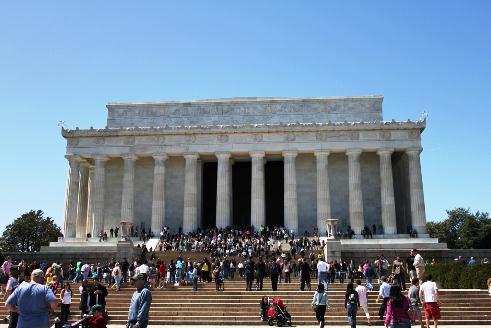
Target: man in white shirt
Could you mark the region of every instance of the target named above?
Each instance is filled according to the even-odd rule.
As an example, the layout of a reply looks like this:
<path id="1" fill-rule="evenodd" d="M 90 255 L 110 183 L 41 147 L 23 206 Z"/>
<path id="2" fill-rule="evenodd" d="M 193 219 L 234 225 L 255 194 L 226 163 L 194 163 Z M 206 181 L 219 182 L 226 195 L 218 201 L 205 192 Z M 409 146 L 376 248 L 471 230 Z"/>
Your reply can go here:
<path id="1" fill-rule="evenodd" d="M 438 326 L 438 321 L 441 317 L 440 313 L 438 295 L 438 289 L 435 282 L 433 282 L 431 274 L 429 274 L 425 282 L 420 286 L 420 298 L 423 304 L 424 312 L 425 310 L 426 327 L 429 328 L 430 326 L 430 319 L 433 318 L 435 328 Z"/>
<path id="2" fill-rule="evenodd" d="M 328 280 L 328 265 L 323 259 L 323 257 L 320 253 L 318 256 L 317 270 L 318 272 L 318 279 L 319 283 L 323 283 L 324 285 L 325 290 L 327 290 Z"/>
<path id="3" fill-rule="evenodd" d="M 357 286 L 355 290 L 358 294 L 358 295 L 360 306 L 363 309 L 366 316 L 368 325 L 371 325 L 370 320 L 370 316 L 368 308 L 368 296 L 367 298 L 368 289 L 364 286 L 362 285 L 361 280 L 357 280 L 356 282 Z"/>
<path id="4" fill-rule="evenodd" d="M 423 281 L 423 277 L 425 270 L 425 265 L 424 260 L 420 254 L 418 253 L 417 249 L 412 249 L 411 251 L 411 255 L 414 256 L 414 262 L 413 264 L 416 270 L 416 274 L 417 278 L 421 281 Z"/>

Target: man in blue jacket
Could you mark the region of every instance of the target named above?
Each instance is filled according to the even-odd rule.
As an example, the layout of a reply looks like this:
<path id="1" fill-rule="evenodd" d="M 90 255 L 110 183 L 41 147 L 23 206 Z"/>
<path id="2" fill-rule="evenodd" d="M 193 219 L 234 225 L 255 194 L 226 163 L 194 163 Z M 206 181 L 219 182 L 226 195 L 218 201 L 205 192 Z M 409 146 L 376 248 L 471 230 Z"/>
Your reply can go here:
<path id="1" fill-rule="evenodd" d="M 133 295 L 131 301 L 129 309 L 127 327 L 134 328 L 146 328 L 148 325 L 148 316 L 152 300 L 151 292 L 148 288 L 146 284 L 146 278 L 144 274 L 138 274 L 132 277 L 136 290 Z"/>

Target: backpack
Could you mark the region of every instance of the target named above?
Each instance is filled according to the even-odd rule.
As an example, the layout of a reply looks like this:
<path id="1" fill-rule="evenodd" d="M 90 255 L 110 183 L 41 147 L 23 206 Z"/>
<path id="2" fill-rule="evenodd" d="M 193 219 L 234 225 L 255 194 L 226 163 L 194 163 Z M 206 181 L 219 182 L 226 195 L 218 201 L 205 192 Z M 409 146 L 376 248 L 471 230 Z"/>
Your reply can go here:
<path id="1" fill-rule="evenodd" d="M 278 267 L 276 263 L 274 261 L 271 266 L 270 273 L 273 274 L 278 274 Z"/>
<path id="2" fill-rule="evenodd" d="M 356 297 L 354 293 L 350 293 L 350 294 L 348 298 L 348 302 L 351 304 L 355 304 L 357 303 L 356 301 Z"/>

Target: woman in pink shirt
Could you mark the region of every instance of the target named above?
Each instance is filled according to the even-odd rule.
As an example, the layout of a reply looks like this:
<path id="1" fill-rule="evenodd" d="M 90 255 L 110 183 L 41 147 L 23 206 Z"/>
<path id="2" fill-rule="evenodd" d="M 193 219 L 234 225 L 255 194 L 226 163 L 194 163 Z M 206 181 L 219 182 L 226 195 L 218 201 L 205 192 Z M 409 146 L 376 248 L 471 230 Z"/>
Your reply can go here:
<path id="1" fill-rule="evenodd" d="M 411 320 L 408 314 L 408 311 L 410 307 L 410 302 L 408 298 L 402 294 L 401 287 L 399 286 L 390 286 L 390 298 L 387 304 L 387 309 L 385 321 L 385 327 L 398 328 L 411 328 Z"/>

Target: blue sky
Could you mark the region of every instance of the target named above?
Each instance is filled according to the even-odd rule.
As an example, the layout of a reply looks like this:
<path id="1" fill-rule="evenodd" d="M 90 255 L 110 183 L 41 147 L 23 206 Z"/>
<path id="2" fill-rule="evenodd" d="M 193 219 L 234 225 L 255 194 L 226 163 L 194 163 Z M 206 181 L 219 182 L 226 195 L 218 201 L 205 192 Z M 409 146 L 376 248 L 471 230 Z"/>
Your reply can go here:
<path id="1" fill-rule="evenodd" d="M 5 1 L 0 4 L 0 147 L 3 156 L 0 162 L 0 231 L 15 218 L 31 209 L 42 209 L 61 225 L 63 213 L 67 166 L 64 156 L 66 144 L 57 125 L 58 120 L 65 121 L 67 127 L 105 127 L 105 104 L 110 101 L 147 101 L 242 96 L 289 96 L 384 95 L 384 115 L 386 119 L 418 119 L 423 111 L 429 112 L 428 124 L 423 136 L 422 168 L 428 220 L 439 220 L 445 217 L 445 210 L 460 206 L 491 213 L 490 179 L 491 141 L 487 131 L 491 120 L 491 1 L 255 1 L 32 1 Z"/>

